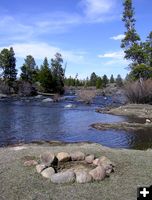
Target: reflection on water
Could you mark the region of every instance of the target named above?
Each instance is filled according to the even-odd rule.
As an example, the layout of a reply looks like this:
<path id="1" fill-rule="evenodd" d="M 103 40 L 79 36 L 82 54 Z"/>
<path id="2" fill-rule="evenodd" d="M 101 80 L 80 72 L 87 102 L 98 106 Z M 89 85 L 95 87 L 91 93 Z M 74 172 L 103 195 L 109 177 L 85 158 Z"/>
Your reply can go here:
<path id="1" fill-rule="evenodd" d="M 0 102 L 0 146 L 21 142 L 27 142 L 45 140 L 45 141 L 52 140 L 57 140 L 71 142 L 85 141 L 96 142 L 110 147 L 121 148 L 128 148 L 143 149 L 152 147 L 152 130 L 144 131 L 133 132 L 117 131 L 110 130 L 106 131 L 99 131 L 90 127 L 90 124 L 97 122 L 116 122 L 128 120 L 126 121 L 132 121 L 136 120 L 136 119 L 104 114 L 97 113 L 95 112 L 96 104 L 94 104 L 90 107 L 82 104 L 83 103 L 78 103 L 76 108 L 68 109 L 64 108 L 65 105 L 70 102 L 63 101 L 59 103 L 43 103 L 39 101 L 25 102 L 18 101 L 14 102 Z"/>

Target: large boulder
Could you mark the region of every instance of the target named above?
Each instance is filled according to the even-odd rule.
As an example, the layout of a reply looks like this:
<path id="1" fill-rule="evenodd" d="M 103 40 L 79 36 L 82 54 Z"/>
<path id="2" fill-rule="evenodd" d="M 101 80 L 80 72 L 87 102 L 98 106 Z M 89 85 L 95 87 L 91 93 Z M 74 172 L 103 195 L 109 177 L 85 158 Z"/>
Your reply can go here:
<path id="1" fill-rule="evenodd" d="M 92 154 L 90 155 L 89 155 L 85 157 L 85 161 L 89 164 L 92 164 L 95 156 Z"/>
<path id="2" fill-rule="evenodd" d="M 88 183 L 92 181 L 92 177 L 87 171 L 81 170 L 82 171 L 77 171 L 76 174 L 76 182 L 79 183 Z"/>
<path id="3" fill-rule="evenodd" d="M 93 165 L 98 166 L 99 164 L 99 159 L 97 157 L 94 161 L 93 159 Z"/>
<path id="4" fill-rule="evenodd" d="M 57 158 L 59 162 L 65 162 L 70 160 L 71 158 L 69 153 L 65 152 L 61 152 L 57 154 Z"/>
<path id="5" fill-rule="evenodd" d="M 37 165 L 36 166 L 36 170 L 39 174 L 40 173 L 47 167 L 43 164 L 39 164 Z"/>
<path id="6" fill-rule="evenodd" d="M 79 151 L 77 152 L 75 152 L 70 154 L 72 162 L 73 161 L 81 161 L 85 159 L 85 154 L 83 152 Z"/>
<path id="7" fill-rule="evenodd" d="M 45 165 L 46 167 L 51 166 L 51 163 L 52 165 L 55 161 L 56 163 L 56 158 L 54 154 L 49 152 L 45 152 L 44 154 L 40 155 L 40 159 L 41 163 Z"/>
<path id="8" fill-rule="evenodd" d="M 102 157 L 99 157 L 99 160 L 98 165 L 113 165 L 113 162 L 112 164 L 111 160 L 104 156 L 100 156 Z"/>
<path id="9" fill-rule="evenodd" d="M 45 169 L 41 172 L 41 175 L 46 178 L 49 178 L 49 180 L 54 173 L 55 175 L 55 171 L 54 168 L 50 167 Z"/>
<path id="10" fill-rule="evenodd" d="M 99 166 L 97 167 L 89 172 L 89 173 L 92 177 L 94 180 L 103 180 L 104 179 L 106 175 L 106 171 L 105 170 L 102 166 Z"/>
<path id="11" fill-rule="evenodd" d="M 73 183 L 75 180 L 75 174 L 72 170 L 68 170 L 68 171 L 57 173 L 51 176 L 51 181 L 54 183 L 59 183 L 57 184 L 66 183 Z"/>
<path id="12" fill-rule="evenodd" d="M 46 103 L 49 102 L 53 102 L 53 99 L 51 98 L 45 98 L 47 99 L 43 99 L 42 102 Z"/>

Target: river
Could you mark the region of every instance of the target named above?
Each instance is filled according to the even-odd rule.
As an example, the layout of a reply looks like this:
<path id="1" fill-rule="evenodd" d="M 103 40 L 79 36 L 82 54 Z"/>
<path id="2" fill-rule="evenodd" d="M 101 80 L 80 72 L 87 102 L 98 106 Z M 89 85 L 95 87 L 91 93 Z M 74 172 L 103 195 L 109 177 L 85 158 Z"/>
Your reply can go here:
<path id="1" fill-rule="evenodd" d="M 45 103 L 40 99 L 6 100 L 0 101 L 0 146 L 5 146 L 18 143 L 29 143 L 35 141 L 47 141 L 56 140 L 68 142 L 78 142 L 82 141 L 95 142 L 109 147 L 118 148 L 141 149 L 146 149 L 152 147 L 152 133 L 143 131 L 134 132 L 118 131 L 111 130 L 101 131 L 91 128 L 90 125 L 97 122 L 114 122 L 127 121 L 132 120 L 125 117 L 117 116 L 106 114 L 102 114 L 95 112 L 95 108 L 102 107 L 112 104 L 112 98 L 99 97 L 94 101 L 92 105 L 86 105 L 81 102 L 77 102 L 74 97 L 69 96 L 63 100 L 57 103 L 49 102 Z M 65 108 L 67 104 L 72 104 L 75 106 L 72 108 Z"/>

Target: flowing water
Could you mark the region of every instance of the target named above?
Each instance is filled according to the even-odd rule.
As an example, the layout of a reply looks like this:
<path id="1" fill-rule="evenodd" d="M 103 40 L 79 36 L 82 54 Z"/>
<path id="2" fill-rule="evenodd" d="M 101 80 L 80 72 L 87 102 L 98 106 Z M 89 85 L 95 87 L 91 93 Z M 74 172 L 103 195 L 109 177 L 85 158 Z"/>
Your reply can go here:
<path id="1" fill-rule="evenodd" d="M 46 141 L 57 140 L 61 141 L 70 142 L 86 141 L 99 143 L 106 146 L 117 148 L 145 149 L 152 147 L 152 131 L 141 131 L 135 132 L 117 131 L 111 130 L 101 131 L 91 128 L 90 125 L 97 122 L 104 122 L 108 123 L 112 122 L 129 121 L 137 121 L 137 119 L 129 118 L 124 117 L 105 114 L 96 113 L 95 110 L 98 106 L 103 107 L 112 103 L 112 99 L 110 98 L 98 97 L 91 106 L 83 104 L 85 103 L 75 101 L 72 97 L 68 97 L 68 98 L 57 103 L 48 102 L 43 104 L 42 100 L 33 100 L 28 99 L 12 101 L 8 101 L 6 100 L 0 101 L 0 146 L 4 146 L 18 143 L 22 142 L 28 143 L 34 141 Z M 66 108 L 64 107 L 70 103 L 76 106 L 72 108 Z"/>

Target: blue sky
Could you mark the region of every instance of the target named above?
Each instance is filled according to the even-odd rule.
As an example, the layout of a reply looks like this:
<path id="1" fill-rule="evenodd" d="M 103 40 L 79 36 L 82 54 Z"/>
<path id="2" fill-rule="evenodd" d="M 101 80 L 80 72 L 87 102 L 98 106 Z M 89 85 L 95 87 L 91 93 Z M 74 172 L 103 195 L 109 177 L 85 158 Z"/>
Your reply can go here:
<path id="1" fill-rule="evenodd" d="M 109 76 L 112 74 L 116 75 L 121 74 L 124 78 L 128 71 L 126 68 L 129 62 L 123 59 L 123 52 L 120 46 L 120 41 L 122 38 L 125 30 L 124 25 L 121 20 L 122 10 L 123 12 L 122 0 L 12 0 L 1 0 L 0 5 L 0 49 L 7 48 L 13 46 L 17 59 L 17 67 L 19 68 L 27 55 L 33 55 L 38 65 L 42 63 L 45 56 L 50 60 L 56 52 L 60 52 L 67 64 L 66 76 L 75 76 L 77 72 L 79 78 L 84 78 L 88 76 L 93 72 L 101 76 L 105 74 Z M 152 4 L 152 0 L 133 0 L 133 5 L 135 9 L 136 28 L 142 39 L 145 40 L 150 31 L 152 31 L 152 11 L 151 13 Z"/>

